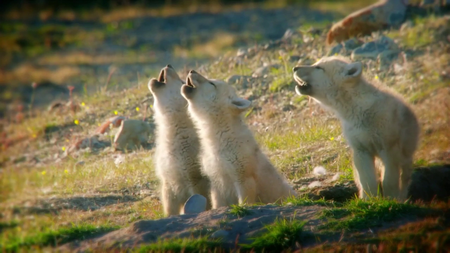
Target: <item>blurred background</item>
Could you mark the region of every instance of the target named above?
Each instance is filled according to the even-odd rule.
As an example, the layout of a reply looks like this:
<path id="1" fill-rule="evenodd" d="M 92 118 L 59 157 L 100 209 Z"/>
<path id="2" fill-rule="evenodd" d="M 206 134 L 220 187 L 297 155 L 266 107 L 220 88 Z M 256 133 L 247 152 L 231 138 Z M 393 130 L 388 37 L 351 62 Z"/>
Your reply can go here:
<path id="1" fill-rule="evenodd" d="M 27 0 L 11 1 L 1 1 L 0 36 L 0 117 L 14 116 L 17 112 L 28 106 L 32 99 L 34 109 L 48 106 L 54 101 L 60 99 L 66 100 L 71 95 L 66 86 L 73 86 L 73 94 L 87 95 L 96 91 L 108 81 L 108 87 L 118 90 L 137 83 L 157 74 L 160 68 L 169 63 L 178 68 L 194 67 L 239 47 L 250 46 L 281 38 L 287 29 L 310 26 L 317 28 L 330 27 L 332 21 L 343 17 L 351 11 L 374 2 L 375 1 L 320 1 L 292 0 L 272 1 L 200 0 L 196 1 L 176 0 L 155 1 L 129 0 L 89 0 L 73 1 L 41 0 L 37 1 Z"/>

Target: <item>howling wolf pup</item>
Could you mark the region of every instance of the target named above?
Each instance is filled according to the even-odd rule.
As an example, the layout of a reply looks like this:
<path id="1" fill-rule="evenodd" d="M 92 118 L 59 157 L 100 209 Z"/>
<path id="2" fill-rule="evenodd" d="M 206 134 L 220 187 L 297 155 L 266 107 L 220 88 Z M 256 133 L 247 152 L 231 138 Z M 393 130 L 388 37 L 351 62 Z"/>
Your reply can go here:
<path id="1" fill-rule="evenodd" d="M 180 90 L 183 82 L 171 65 L 169 65 L 161 70 L 158 79 L 153 78 L 148 82 L 148 87 L 154 98 L 154 118 L 156 125 L 156 138 L 155 163 L 156 173 L 162 184 L 162 202 L 165 215 L 171 215 L 180 214 L 183 206 L 187 199 L 192 195 L 196 193 L 208 197 L 209 193 L 209 184 L 208 179 L 201 174 L 200 163 L 198 158 L 199 150 L 199 140 L 195 129 L 192 122 L 187 113 L 187 103 L 180 94 Z"/>
<path id="2" fill-rule="evenodd" d="M 207 79 L 195 71 L 191 70 L 181 90 L 182 95 L 189 102 L 188 110 L 198 130 L 201 146 L 201 157 L 203 173 L 208 176 L 211 183 L 211 200 L 213 208 L 235 204 L 263 202 L 261 203 L 271 203 L 291 195 L 296 195 L 295 191 L 277 171 L 260 149 L 252 133 L 244 122 L 241 114 L 250 107 L 251 102 L 236 95 L 234 88 L 222 81 Z"/>
<path id="3" fill-rule="evenodd" d="M 402 99 L 390 91 L 375 86 L 367 81 L 362 75 L 362 64 L 358 62 L 352 62 L 342 57 L 326 57 L 311 66 L 298 66 L 294 68 L 294 79 L 298 83 L 295 89 L 298 94 L 310 96 L 321 104 L 335 113 L 341 121 L 344 134 L 353 151 L 354 167 L 354 177 L 359 189 L 360 198 L 377 195 L 378 180 L 374 162 L 374 157 L 379 157 L 384 165 L 381 174 L 383 195 L 401 201 L 406 199 L 412 171 L 413 155 L 418 144 L 419 126 L 415 115 Z"/>

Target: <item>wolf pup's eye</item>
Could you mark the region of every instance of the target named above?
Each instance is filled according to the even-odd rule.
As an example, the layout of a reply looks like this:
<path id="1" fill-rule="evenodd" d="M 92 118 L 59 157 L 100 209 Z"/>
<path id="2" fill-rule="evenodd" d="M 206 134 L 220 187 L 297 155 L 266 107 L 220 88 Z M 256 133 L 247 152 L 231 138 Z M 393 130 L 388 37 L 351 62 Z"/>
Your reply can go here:
<path id="1" fill-rule="evenodd" d="M 212 82 L 208 82 L 215 87 L 217 86 Z"/>
<path id="2" fill-rule="evenodd" d="M 324 69 L 318 66 L 315 66 L 315 69 L 319 69 L 322 70 Z"/>

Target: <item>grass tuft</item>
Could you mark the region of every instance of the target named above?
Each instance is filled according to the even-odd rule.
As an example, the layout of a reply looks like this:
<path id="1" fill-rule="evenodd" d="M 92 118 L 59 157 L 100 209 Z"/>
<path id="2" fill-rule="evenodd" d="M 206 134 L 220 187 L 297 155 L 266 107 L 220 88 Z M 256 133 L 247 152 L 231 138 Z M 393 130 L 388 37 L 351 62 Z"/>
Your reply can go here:
<path id="1" fill-rule="evenodd" d="M 310 206 L 314 205 L 325 206 L 333 206 L 334 208 L 334 203 L 329 201 L 324 200 L 326 199 L 313 200 L 309 198 L 306 196 L 294 197 L 296 196 L 290 196 L 283 201 L 282 205 L 286 205 L 303 206 Z"/>
<path id="2" fill-rule="evenodd" d="M 229 213 L 236 216 L 241 217 L 251 214 L 251 211 L 246 207 L 248 206 L 242 205 L 238 205 L 234 204 L 232 205 L 231 206 L 231 210 L 230 208 Z"/>
<path id="3" fill-rule="evenodd" d="M 267 232 L 263 234 L 258 237 L 253 238 L 253 242 L 249 244 L 242 245 L 242 249 L 246 250 L 250 250 L 257 252 L 262 252 L 264 249 L 264 252 L 278 252 L 295 247 L 296 243 L 300 243 L 302 236 L 303 227 L 307 223 L 302 221 L 297 220 L 277 219 L 274 224 L 266 226 Z"/>
<path id="4" fill-rule="evenodd" d="M 142 246 L 134 252 L 141 252 L 139 253 L 150 252 L 209 252 L 217 252 L 212 249 L 220 249 L 220 242 L 215 240 L 209 240 L 205 237 L 201 237 L 196 239 L 179 239 L 181 238 L 166 240 L 161 240 L 155 243 L 148 245 Z"/>
<path id="5" fill-rule="evenodd" d="M 333 208 L 322 211 L 322 217 L 330 219 L 327 223 L 320 227 L 324 229 L 337 230 L 353 230 L 381 226 L 383 222 L 388 222 L 408 215 L 417 214 L 421 208 L 419 206 L 403 203 L 399 203 L 393 200 L 378 198 L 372 198 L 369 200 L 354 199 L 349 201 L 340 208 Z"/>

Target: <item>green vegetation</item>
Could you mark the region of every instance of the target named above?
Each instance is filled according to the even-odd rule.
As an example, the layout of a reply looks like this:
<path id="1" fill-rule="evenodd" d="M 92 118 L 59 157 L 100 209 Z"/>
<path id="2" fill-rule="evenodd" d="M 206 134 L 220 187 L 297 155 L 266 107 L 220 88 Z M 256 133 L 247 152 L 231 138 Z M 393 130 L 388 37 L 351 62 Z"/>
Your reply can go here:
<path id="1" fill-rule="evenodd" d="M 393 200 L 378 198 L 372 198 L 369 200 L 354 199 L 349 201 L 341 207 L 336 207 L 322 211 L 322 217 L 328 219 L 326 224 L 322 225 L 321 228 L 336 230 L 352 230 L 368 228 L 379 226 L 386 222 L 392 221 L 401 217 L 406 217 L 410 215 L 418 214 L 421 208 L 415 205 L 402 203 L 399 203 Z"/>
<path id="2" fill-rule="evenodd" d="M 251 212 L 246 205 L 242 205 L 234 204 L 230 207 L 229 213 L 236 216 L 241 217 L 251 214 Z"/>
<path id="3" fill-rule="evenodd" d="M 7 251 L 19 251 L 19 249 L 29 248 L 31 247 L 35 248 L 39 248 L 47 246 L 56 246 L 61 245 L 68 242 L 76 240 L 82 240 L 96 235 L 114 230 L 120 228 L 116 226 L 103 226 L 97 227 L 93 225 L 87 224 L 82 225 L 76 225 L 66 228 L 60 228 L 56 230 L 50 230 L 50 229 L 42 231 L 41 232 L 31 236 L 21 237 L 11 237 L 5 242 L 2 240 L 0 240 L 0 248 L 4 249 Z M 7 231 L 5 231 L 7 238 L 8 236 Z"/>
<path id="4" fill-rule="evenodd" d="M 193 239 L 177 239 L 161 240 L 156 243 L 151 244 L 143 246 L 136 250 L 135 252 L 142 252 L 140 253 L 149 252 L 198 252 L 202 253 L 203 252 L 216 252 L 216 250 L 220 250 L 220 242 L 208 239 L 204 237 Z"/>
<path id="5" fill-rule="evenodd" d="M 320 206 L 334 206 L 334 203 L 323 199 L 315 200 L 313 200 L 305 196 L 298 197 L 292 196 L 290 196 L 283 201 L 283 205 L 305 206 L 319 205 Z"/>
<path id="6" fill-rule="evenodd" d="M 246 245 L 242 245 L 242 248 L 250 250 L 251 249 L 257 252 L 280 252 L 287 249 L 291 249 L 296 247 L 296 243 L 301 243 L 303 228 L 306 223 L 295 219 L 291 220 L 281 219 L 277 219 L 274 224 L 266 226 L 266 232 L 259 236 L 254 238 L 253 239 L 252 243 Z"/>

